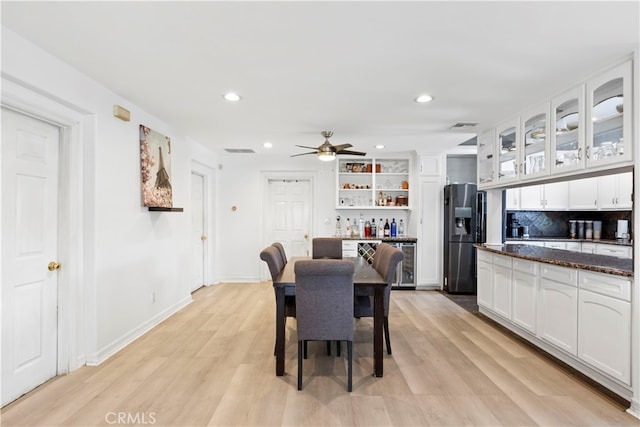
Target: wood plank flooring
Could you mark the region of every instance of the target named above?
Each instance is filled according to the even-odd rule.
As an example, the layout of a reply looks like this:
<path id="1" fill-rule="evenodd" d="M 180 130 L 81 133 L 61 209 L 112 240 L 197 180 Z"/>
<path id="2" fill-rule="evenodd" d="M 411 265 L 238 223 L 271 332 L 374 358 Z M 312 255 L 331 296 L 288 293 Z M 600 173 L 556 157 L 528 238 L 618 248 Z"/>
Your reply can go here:
<path id="1" fill-rule="evenodd" d="M 383 379 L 373 377 L 371 319 L 357 319 L 354 349 L 353 393 L 346 393 L 346 359 L 326 356 L 324 343 L 310 343 L 304 370 L 303 391 L 297 391 L 297 348 L 294 319 L 287 320 L 286 376 L 275 377 L 274 339 L 275 305 L 271 282 L 244 284 L 223 284 L 202 289 L 194 293 L 194 302 L 98 367 L 83 367 L 70 374 L 53 379 L 1 410 L 2 426 L 94 426 L 119 425 L 192 426 L 327 426 L 332 425 L 365 426 L 640 426 L 640 421 L 625 412 L 626 408 L 479 315 L 470 313 L 435 291 L 392 291 L 390 322 L 393 355 L 385 355 Z"/>

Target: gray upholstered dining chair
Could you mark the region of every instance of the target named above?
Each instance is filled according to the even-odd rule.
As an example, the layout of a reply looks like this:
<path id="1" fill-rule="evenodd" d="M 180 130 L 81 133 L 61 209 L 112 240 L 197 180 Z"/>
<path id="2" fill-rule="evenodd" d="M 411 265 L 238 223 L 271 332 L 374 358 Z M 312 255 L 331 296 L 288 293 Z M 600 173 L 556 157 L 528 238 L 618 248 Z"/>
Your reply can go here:
<path id="1" fill-rule="evenodd" d="M 338 238 L 326 237 L 317 237 L 312 239 L 312 258 L 315 259 L 327 258 L 330 259 L 342 259 L 342 239 Z"/>
<path id="2" fill-rule="evenodd" d="M 275 242 L 271 245 L 278 249 L 281 255 L 282 260 L 284 263 L 285 264 L 287 263 L 287 259 L 285 250 L 283 245 L 279 242 Z"/>
<path id="3" fill-rule="evenodd" d="M 310 340 L 347 341 L 348 377 L 347 390 L 352 392 L 352 365 L 353 353 L 352 346 L 354 331 L 353 309 L 354 293 L 353 279 L 354 271 L 354 263 L 346 260 L 317 259 L 297 261 L 295 265 L 296 287 L 296 307 L 298 350 L 298 390 L 302 389 L 303 355 L 306 356 L 306 342 Z"/>
<path id="4" fill-rule="evenodd" d="M 272 245 L 262 250 L 259 257 L 267 264 L 273 281 L 275 281 L 277 277 L 285 266 L 286 262 L 284 262 L 281 254 L 278 248 Z M 290 296 L 285 296 L 285 322 L 287 317 L 296 317 L 296 301 L 295 296 L 288 295 Z M 275 345 L 274 347 L 274 355 L 275 353 Z M 275 287 L 274 289 L 274 295 L 275 293 Z"/>
<path id="5" fill-rule="evenodd" d="M 389 333 L 389 324 L 388 320 L 389 312 L 391 287 L 396 275 L 397 266 L 404 257 L 402 250 L 385 243 L 378 244 L 374 257 L 375 269 L 384 279 L 387 284 L 384 290 L 383 298 L 384 310 L 384 328 L 385 340 L 388 354 L 392 354 Z M 366 317 L 374 317 L 373 297 L 366 295 L 355 295 L 354 314 L 355 318 Z M 375 257 L 379 257 L 375 263 Z"/>

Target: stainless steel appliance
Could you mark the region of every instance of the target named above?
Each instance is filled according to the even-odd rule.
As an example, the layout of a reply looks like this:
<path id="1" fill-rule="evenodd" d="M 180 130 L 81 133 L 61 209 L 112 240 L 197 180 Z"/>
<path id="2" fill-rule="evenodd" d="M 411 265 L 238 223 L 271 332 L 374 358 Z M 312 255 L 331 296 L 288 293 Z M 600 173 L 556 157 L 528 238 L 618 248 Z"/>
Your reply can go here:
<path id="1" fill-rule="evenodd" d="M 444 290 L 450 293 L 459 293 L 476 294 L 476 263 L 474 243 L 483 243 L 486 239 L 485 225 L 486 221 L 486 213 L 485 193 L 477 191 L 477 185 L 467 183 L 465 184 L 453 184 L 445 186 L 444 191 L 444 249 L 443 286 Z"/>
<path id="2" fill-rule="evenodd" d="M 392 289 L 403 289 L 408 290 L 416 288 L 416 243 L 411 241 L 405 241 L 398 240 L 394 241 L 387 241 L 385 242 L 400 249 L 403 251 L 404 257 L 397 267 L 395 280 L 392 284 Z M 383 240 L 365 240 L 363 241 L 357 241 L 357 256 L 363 257 L 367 262 L 372 263 L 374 254 L 377 246 Z M 343 256 L 345 256 L 343 251 Z"/>

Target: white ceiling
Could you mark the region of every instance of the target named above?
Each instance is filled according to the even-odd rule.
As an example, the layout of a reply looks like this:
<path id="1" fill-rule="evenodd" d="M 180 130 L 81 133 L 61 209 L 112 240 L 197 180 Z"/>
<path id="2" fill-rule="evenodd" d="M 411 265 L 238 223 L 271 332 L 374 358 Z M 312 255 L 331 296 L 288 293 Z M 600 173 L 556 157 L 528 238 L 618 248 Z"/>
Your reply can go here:
<path id="1" fill-rule="evenodd" d="M 216 150 L 223 148 L 251 148 L 262 154 L 264 141 L 273 142 L 273 152 L 289 155 L 306 151 L 294 145 L 319 146 L 323 141 L 320 131 L 334 130 L 333 144 L 352 143 L 355 149 L 371 153 L 375 144 L 384 143 L 389 151 L 415 150 L 438 153 L 473 137 L 473 131 L 450 131 L 457 122 L 477 122 L 482 129 L 498 122 L 577 83 L 599 69 L 630 54 L 639 44 L 639 1 L 503 2 L 362 2 L 17 2 L 1 1 L 3 24 L 197 141 Z M 244 99 L 235 105 L 224 101 L 221 95 L 230 89 L 238 92 Z M 435 101 L 422 105 L 412 101 L 420 93 L 431 93 Z"/>

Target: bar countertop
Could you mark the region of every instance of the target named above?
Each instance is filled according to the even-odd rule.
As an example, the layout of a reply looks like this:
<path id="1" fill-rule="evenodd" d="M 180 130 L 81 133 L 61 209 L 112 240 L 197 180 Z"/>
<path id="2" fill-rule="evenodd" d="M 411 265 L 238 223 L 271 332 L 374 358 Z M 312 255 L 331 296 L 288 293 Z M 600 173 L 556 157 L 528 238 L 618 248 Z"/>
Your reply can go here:
<path id="1" fill-rule="evenodd" d="M 507 244 L 503 245 L 481 244 L 476 244 L 475 247 L 479 249 L 503 255 L 534 261 L 556 265 L 564 267 L 580 269 L 626 277 L 633 277 L 633 260 L 611 256 L 586 253 L 521 244 Z"/>

